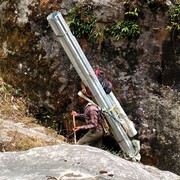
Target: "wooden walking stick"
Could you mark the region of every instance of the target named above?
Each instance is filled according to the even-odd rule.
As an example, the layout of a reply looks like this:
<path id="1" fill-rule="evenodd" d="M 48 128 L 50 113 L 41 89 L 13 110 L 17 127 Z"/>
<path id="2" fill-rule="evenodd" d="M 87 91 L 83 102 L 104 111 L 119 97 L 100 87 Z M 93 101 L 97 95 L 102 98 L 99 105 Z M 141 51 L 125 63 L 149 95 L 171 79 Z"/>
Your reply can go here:
<path id="1" fill-rule="evenodd" d="M 76 131 L 74 130 L 74 144 L 78 143 L 76 141 Z M 73 116 L 73 122 L 74 128 L 76 127 L 75 118 L 74 114 Z"/>

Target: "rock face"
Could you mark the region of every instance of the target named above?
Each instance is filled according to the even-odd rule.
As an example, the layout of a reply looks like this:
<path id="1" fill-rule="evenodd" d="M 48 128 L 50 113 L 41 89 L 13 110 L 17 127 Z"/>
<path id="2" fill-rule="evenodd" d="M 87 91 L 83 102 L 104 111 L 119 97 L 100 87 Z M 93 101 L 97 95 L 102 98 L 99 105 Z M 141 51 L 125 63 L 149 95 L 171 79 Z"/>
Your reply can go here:
<path id="1" fill-rule="evenodd" d="M 33 147 L 52 145 L 64 143 L 64 138 L 56 133 L 55 131 L 49 132 L 44 127 L 38 126 L 32 123 L 30 126 L 30 121 L 28 122 L 29 126 L 29 127 L 24 123 L 18 123 L 12 122 L 14 121 L 0 119 L 0 152 L 15 151 L 20 151 L 29 149 Z"/>
<path id="2" fill-rule="evenodd" d="M 51 146 L 36 148 L 27 151 L 21 152 L 12 152 L 0 153 L 0 166 L 1 168 L 0 179 L 4 180 L 7 179 L 11 179 L 15 180 L 22 179 L 32 179 L 36 180 L 53 179 L 76 180 L 74 179 L 95 180 L 101 179 L 108 180 L 116 180 L 120 179 L 125 180 L 129 179 L 136 180 L 161 180 L 159 179 L 168 180 L 176 180 L 180 179 L 180 177 L 170 172 L 166 171 L 162 171 L 158 169 L 153 167 L 127 161 L 109 153 L 105 151 L 95 148 L 89 146 L 71 145 L 54 145 L 56 146 Z"/>
<path id="3" fill-rule="evenodd" d="M 173 1 L 161 1 L 153 6 L 139 1 L 133 0 L 129 8 L 136 7 L 141 9 L 138 24 L 141 28 L 140 36 L 135 39 L 130 39 L 126 38 L 118 41 L 111 37 L 101 37 L 98 41 L 93 43 L 88 41 L 86 37 L 80 38 L 78 40 L 90 63 L 94 69 L 101 69 L 105 71 L 108 79 L 113 83 L 114 92 L 128 116 L 134 123 L 138 131 L 137 137 L 141 142 L 142 163 L 156 166 L 161 169 L 179 173 L 180 165 L 180 128 L 180 100 L 179 87 L 180 68 L 179 63 L 180 53 L 179 32 L 171 33 L 166 28 L 169 21 L 167 13 L 167 9 L 174 6 Z M 78 104 L 70 104 L 77 101 L 77 95 L 80 80 L 60 44 L 48 24 L 46 19 L 49 14 L 58 9 L 66 18 L 69 10 L 78 2 L 83 3 L 83 0 L 55 1 L 46 0 L 42 1 L 34 0 L 21 0 L 16 2 L 3 0 L 0 4 L 0 72 L 5 81 L 9 82 L 21 92 L 25 92 L 26 96 L 31 99 L 33 106 L 30 106 L 30 111 L 39 117 L 45 111 L 52 114 L 52 122 L 57 121 L 66 126 L 67 129 L 68 114 L 71 107 L 77 107 Z M 90 1 L 94 15 L 98 16 L 96 26 L 103 29 L 108 23 L 116 23 L 124 18 L 124 6 L 116 0 L 111 1 L 107 0 L 102 1 L 98 0 Z"/>

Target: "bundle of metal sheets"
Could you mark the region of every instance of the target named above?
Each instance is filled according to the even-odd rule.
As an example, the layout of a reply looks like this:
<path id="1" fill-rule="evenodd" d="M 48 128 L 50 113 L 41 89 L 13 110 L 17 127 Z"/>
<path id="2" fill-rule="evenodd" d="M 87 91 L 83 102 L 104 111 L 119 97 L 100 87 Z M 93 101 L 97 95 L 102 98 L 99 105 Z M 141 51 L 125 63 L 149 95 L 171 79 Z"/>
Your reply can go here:
<path id="1" fill-rule="evenodd" d="M 128 157 L 134 158 L 139 157 L 139 153 L 135 147 L 133 141 L 129 137 L 136 136 L 137 132 L 133 124 L 129 119 L 118 101 L 112 91 L 110 94 L 106 94 L 99 81 L 95 74 L 95 73 L 76 39 L 71 32 L 64 19 L 60 12 L 52 12 L 47 18 L 50 25 L 66 53 L 81 79 L 84 83 L 90 90 L 96 100 L 98 104 L 103 110 L 107 112 L 106 117 L 110 126 L 112 134 L 122 150 Z"/>

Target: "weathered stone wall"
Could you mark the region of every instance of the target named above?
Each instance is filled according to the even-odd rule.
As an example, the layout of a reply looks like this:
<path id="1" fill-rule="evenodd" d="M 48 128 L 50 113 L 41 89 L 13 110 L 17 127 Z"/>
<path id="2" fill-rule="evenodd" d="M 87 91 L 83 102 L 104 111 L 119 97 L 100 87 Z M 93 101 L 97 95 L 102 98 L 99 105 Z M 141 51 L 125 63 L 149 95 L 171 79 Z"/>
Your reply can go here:
<path id="1" fill-rule="evenodd" d="M 100 68 L 106 72 L 108 78 L 114 85 L 114 92 L 127 114 L 135 124 L 138 131 L 138 139 L 140 139 L 142 144 L 141 151 L 143 163 L 153 165 L 178 173 L 180 168 L 180 160 L 179 156 L 180 150 L 179 129 L 180 125 L 179 86 L 179 55 L 180 51 L 178 34 L 171 34 L 166 28 L 168 20 L 165 14 L 167 10 L 162 8 L 143 5 L 139 24 L 141 28 L 141 32 L 138 39 L 125 39 L 117 41 L 111 38 L 100 40 L 96 43 L 91 43 L 84 39 L 78 39 L 81 46 L 90 63 L 94 69 Z M 66 17 L 68 10 L 72 8 L 77 1 L 52 1 L 20 0 L 15 2 L 9 1 L 1 1 L 0 6 L 0 56 L 1 74 L 5 80 L 9 82 L 22 91 L 26 92 L 26 96 L 32 101 L 31 111 L 37 114 L 40 107 L 54 113 L 61 121 L 66 120 L 66 112 L 68 115 L 70 107 L 76 107 L 77 94 L 80 80 L 68 58 L 51 29 L 46 19 L 49 14 L 55 10 L 59 10 Z M 94 11 L 98 18 L 97 25 L 102 27 L 109 22 L 116 22 L 123 18 L 124 9 L 122 4 L 117 1 L 107 1 L 93 1 Z M 139 2 L 133 1 L 132 5 Z"/>

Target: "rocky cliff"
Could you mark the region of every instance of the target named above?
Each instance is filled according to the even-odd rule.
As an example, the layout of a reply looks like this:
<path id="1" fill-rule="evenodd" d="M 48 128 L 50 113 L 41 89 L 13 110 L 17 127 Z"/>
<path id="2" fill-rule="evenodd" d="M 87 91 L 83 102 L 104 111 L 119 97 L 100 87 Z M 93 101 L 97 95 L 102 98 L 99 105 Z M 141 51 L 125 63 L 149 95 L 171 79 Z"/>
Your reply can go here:
<path id="1" fill-rule="evenodd" d="M 175 21 L 179 25 L 179 1 L 126 1 L 122 2 L 105 0 L 101 1 L 96 0 L 88 1 L 38 0 L 20 0 L 15 2 L 4 0 L 0 2 L 0 40 L 1 44 L 0 49 L 0 72 L 3 79 L 17 89 L 16 96 L 23 95 L 28 100 L 29 106 L 29 111 L 42 121 L 46 126 L 52 126 L 61 133 L 65 130 L 71 129 L 68 116 L 71 108 L 78 108 L 77 99 L 77 93 L 80 88 L 80 79 L 47 22 L 47 16 L 54 11 L 60 11 L 70 25 L 71 29 L 75 34 L 84 52 L 93 68 L 104 70 L 108 79 L 113 83 L 113 92 L 117 97 L 128 116 L 135 124 L 138 134 L 137 139 L 141 140 L 141 147 L 142 163 L 156 166 L 161 169 L 179 173 L 180 165 L 180 142 L 179 138 L 180 134 L 180 112 L 179 93 L 180 71 L 179 64 L 180 60 L 179 35 L 178 26 L 174 29 L 172 16 L 176 16 Z M 167 30 L 168 25 L 171 31 Z M 176 9 L 175 13 L 172 9 Z"/>

